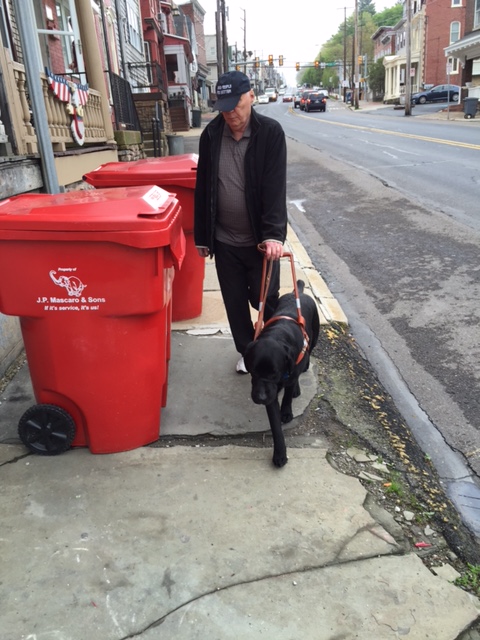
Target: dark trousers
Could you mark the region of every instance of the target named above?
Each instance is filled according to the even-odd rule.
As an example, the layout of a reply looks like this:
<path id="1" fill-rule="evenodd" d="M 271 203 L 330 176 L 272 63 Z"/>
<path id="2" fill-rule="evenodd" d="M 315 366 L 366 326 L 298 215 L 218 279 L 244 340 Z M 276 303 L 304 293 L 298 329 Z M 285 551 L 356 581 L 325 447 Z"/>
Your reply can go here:
<path id="1" fill-rule="evenodd" d="M 263 261 L 263 256 L 256 247 L 237 247 L 225 244 L 217 241 L 215 245 L 215 260 L 218 279 L 230 327 L 237 351 L 243 356 L 247 346 L 254 338 L 254 328 L 251 317 L 249 304 L 258 311 L 260 298 Z M 279 296 L 280 276 L 280 261 L 274 261 L 264 312 L 264 320 L 267 321 L 273 314 Z"/>

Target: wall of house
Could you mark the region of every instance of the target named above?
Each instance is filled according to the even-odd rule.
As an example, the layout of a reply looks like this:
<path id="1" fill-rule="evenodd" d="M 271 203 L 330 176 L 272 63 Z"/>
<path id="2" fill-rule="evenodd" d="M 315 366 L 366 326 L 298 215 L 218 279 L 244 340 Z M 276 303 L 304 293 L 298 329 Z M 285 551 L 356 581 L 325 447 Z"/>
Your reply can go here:
<path id="1" fill-rule="evenodd" d="M 376 33 L 375 35 L 374 42 L 374 61 L 375 61 L 382 57 L 393 54 L 395 50 L 395 34 L 391 28 Z"/>
<path id="2" fill-rule="evenodd" d="M 447 82 L 447 74 L 446 67 L 447 61 L 444 50 L 450 43 L 450 26 L 453 21 L 459 21 L 463 26 L 465 22 L 465 6 L 466 0 L 462 0 L 462 6 L 452 6 L 452 0 L 428 0 L 426 1 L 425 59 L 423 83 L 435 85 Z M 454 84 L 461 84 L 461 68 L 459 67 L 458 72 L 450 74 L 450 82 Z M 464 36 L 463 28 L 460 32 L 460 38 Z"/>
<path id="3" fill-rule="evenodd" d="M 141 23 L 141 16 L 139 26 L 142 43 L 140 49 L 132 44 L 129 32 L 127 13 L 127 5 L 126 0 L 118 0 L 118 13 L 117 18 L 119 30 L 123 30 L 123 53 L 125 57 L 125 64 L 126 78 L 131 84 L 134 91 L 136 86 L 144 86 L 148 84 L 148 80 L 145 66 L 136 67 L 135 65 L 141 64 L 145 62 L 143 43 L 143 31 Z M 138 10 L 140 16 L 140 4 Z"/>

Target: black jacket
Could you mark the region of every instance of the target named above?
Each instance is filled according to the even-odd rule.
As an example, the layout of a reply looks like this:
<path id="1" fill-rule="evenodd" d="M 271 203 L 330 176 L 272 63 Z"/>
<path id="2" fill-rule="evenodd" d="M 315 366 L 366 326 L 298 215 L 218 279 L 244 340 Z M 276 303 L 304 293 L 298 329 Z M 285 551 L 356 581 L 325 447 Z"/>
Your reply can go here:
<path id="1" fill-rule="evenodd" d="M 256 243 L 269 240 L 285 241 L 287 228 L 286 189 L 286 144 L 284 131 L 279 123 L 271 118 L 258 114 L 252 109 L 250 122 L 251 135 L 245 157 L 245 183 L 246 203 Z M 225 121 L 220 113 L 204 130 L 200 138 L 198 167 L 195 194 L 194 238 L 196 246 L 209 247 L 210 256 L 214 255 L 218 172 L 220 149 Z"/>

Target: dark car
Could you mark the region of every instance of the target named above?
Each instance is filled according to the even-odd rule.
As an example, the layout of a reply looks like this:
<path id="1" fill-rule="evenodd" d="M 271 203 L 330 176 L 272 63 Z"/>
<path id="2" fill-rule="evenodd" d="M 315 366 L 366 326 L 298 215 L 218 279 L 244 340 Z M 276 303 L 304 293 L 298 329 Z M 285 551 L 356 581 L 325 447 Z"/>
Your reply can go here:
<path id="1" fill-rule="evenodd" d="M 301 95 L 300 100 L 299 106 L 300 110 L 304 110 L 305 108 L 305 103 L 307 98 L 312 92 L 311 88 L 310 90 L 304 91 L 303 91 Z"/>
<path id="2" fill-rule="evenodd" d="M 305 98 L 304 109 L 307 113 L 314 110 L 318 110 L 322 112 L 326 111 L 327 98 L 324 92 L 312 92 Z"/>
<path id="3" fill-rule="evenodd" d="M 427 102 L 458 102 L 460 94 L 460 87 L 452 84 L 442 84 L 425 91 L 414 93 L 412 96 L 412 103 L 417 104 L 424 104 Z"/>

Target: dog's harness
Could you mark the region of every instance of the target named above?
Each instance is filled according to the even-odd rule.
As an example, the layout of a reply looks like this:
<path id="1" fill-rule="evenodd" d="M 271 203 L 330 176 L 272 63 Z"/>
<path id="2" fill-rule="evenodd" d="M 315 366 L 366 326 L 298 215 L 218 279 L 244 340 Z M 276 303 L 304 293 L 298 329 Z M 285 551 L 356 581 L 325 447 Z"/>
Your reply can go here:
<path id="1" fill-rule="evenodd" d="M 268 260 L 265 255 L 263 260 L 261 290 L 259 305 L 259 315 L 255 327 L 254 340 L 256 340 L 263 329 L 279 320 L 287 320 L 295 322 L 301 328 L 303 339 L 303 347 L 296 360 L 296 366 L 300 363 L 308 349 L 309 343 L 309 338 L 305 328 L 305 320 L 301 312 L 301 306 L 297 284 L 293 256 L 291 253 L 284 253 L 281 257 L 288 257 L 290 260 L 294 289 L 297 312 L 297 319 L 284 315 L 274 316 L 264 323 L 263 321 L 265 305 L 273 267 L 273 260 Z M 258 249 L 262 252 L 265 251 L 262 245 L 258 245 Z"/>

